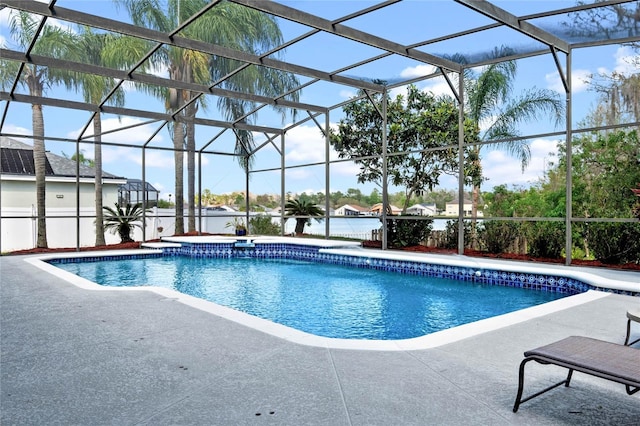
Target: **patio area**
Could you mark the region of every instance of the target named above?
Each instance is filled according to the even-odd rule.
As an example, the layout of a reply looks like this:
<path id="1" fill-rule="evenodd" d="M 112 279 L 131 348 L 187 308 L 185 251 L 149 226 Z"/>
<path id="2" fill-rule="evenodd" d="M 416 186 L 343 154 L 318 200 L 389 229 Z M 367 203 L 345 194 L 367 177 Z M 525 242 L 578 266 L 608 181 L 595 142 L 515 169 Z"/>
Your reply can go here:
<path id="1" fill-rule="evenodd" d="M 0 424 L 150 424 L 227 425 L 260 424 L 297 425 L 525 424 L 546 425 L 571 424 L 632 425 L 640 418 L 640 398 L 626 395 L 623 386 L 576 372 L 570 388 L 559 388 L 522 405 L 518 413 L 511 412 L 517 388 L 517 372 L 524 351 L 576 334 L 619 343 L 624 341 L 627 309 L 640 305 L 640 298 L 613 294 L 539 317 L 429 349 L 410 351 L 376 351 L 337 349 L 300 345 L 261 332 L 148 291 L 87 291 L 25 263 L 25 256 L 0 257 L 1 283 L 1 370 Z M 536 364 L 528 367 L 524 394 L 529 394 L 565 377 L 564 369 Z M 626 278 L 636 280 L 639 274 L 630 272 Z"/>

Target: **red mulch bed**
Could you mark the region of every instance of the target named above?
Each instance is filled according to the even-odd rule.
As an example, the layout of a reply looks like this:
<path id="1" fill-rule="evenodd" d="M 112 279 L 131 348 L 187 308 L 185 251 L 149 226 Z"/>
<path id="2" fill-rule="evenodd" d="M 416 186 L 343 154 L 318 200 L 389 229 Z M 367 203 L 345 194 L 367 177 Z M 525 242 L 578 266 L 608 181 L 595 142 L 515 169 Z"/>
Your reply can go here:
<path id="1" fill-rule="evenodd" d="M 481 257 L 510 260 L 528 261 L 532 262 L 565 264 L 565 259 L 536 258 L 528 255 L 523 255 L 507 253 L 495 254 L 469 249 L 465 249 L 464 254 L 473 257 Z M 584 260 L 572 259 L 572 265 L 577 266 L 585 266 L 627 270 L 640 271 L 640 264 L 633 263 L 621 264 L 605 264 L 596 260 Z M 79 251 L 119 250 L 124 249 L 137 249 L 141 247 L 141 242 L 133 242 L 129 243 L 113 244 L 103 246 L 81 247 Z M 458 250 L 452 249 L 435 248 L 418 245 L 395 250 L 427 253 L 446 254 L 456 254 Z M 15 251 L 7 254 L 14 255 L 49 253 L 68 252 L 75 252 L 76 248 L 35 248 L 31 249 Z M 378 241 L 363 241 L 363 247 L 368 248 L 381 249 L 382 242 Z M 192 232 L 179 235 L 181 236 L 214 235 L 213 234 Z M 147 242 L 160 241 L 158 240 L 151 240 Z"/>
<path id="2" fill-rule="evenodd" d="M 131 242 L 127 243 L 111 244 L 108 245 L 100 246 L 80 247 L 79 251 L 93 251 L 112 250 L 133 249 L 137 249 L 141 247 L 141 242 Z M 37 248 L 14 251 L 7 254 L 11 255 L 35 254 L 48 253 L 71 252 L 78 251 L 75 247 L 70 248 Z M 174 235 L 177 236 L 186 236 L 209 235 L 214 235 L 206 233 L 199 234 L 196 232 L 184 233 L 186 234 Z M 149 240 L 146 242 L 157 242 L 161 240 L 155 239 L 157 240 Z"/>
<path id="3" fill-rule="evenodd" d="M 547 263 L 565 264 L 565 258 L 554 259 L 546 258 L 538 258 L 523 254 L 524 255 L 508 253 L 495 254 L 469 249 L 464 249 L 464 255 L 474 257 L 480 257 L 500 259 Z M 640 271 L 640 264 L 633 263 L 621 264 L 606 264 L 596 260 L 588 260 L 572 259 L 571 264 L 575 266 L 585 266 L 627 270 Z M 394 250 L 427 253 L 444 254 L 457 254 L 457 249 L 447 249 L 428 247 L 419 245 L 409 247 L 394 249 Z M 363 241 L 363 247 L 370 248 L 376 248 L 381 249 L 381 241 Z"/>

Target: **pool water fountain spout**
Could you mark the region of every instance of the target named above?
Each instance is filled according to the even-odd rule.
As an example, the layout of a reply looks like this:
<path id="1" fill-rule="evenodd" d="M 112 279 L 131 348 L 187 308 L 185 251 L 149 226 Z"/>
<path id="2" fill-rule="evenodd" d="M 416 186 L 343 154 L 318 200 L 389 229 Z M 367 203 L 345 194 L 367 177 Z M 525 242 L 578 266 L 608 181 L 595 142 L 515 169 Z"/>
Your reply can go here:
<path id="1" fill-rule="evenodd" d="M 255 243 L 253 243 L 251 239 L 238 239 L 233 245 L 234 257 L 245 258 L 251 258 L 250 252 L 255 251 Z"/>

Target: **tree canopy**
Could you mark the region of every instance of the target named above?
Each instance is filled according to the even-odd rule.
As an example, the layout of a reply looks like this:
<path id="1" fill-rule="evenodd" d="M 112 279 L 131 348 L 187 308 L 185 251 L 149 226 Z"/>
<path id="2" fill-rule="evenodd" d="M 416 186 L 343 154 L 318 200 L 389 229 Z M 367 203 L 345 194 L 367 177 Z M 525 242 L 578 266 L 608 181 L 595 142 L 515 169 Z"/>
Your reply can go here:
<path id="1" fill-rule="evenodd" d="M 387 117 L 387 156 L 388 184 L 405 188 L 406 197 L 403 211 L 406 211 L 411 198 L 416 191 L 429 190 L 438 185 L 442 174 L 458 175 L 458 108 L 450 97 L 437 97 L 429 92 L 424 92 L 412 85 L 408 87 L 407 96 L 399 95 L 392 99 L 388 96 Z M 383 121 L 380 113 L 381 109 L 382 95 L 374 95 L 367 99 L 357 100 L 343 107 L 345 116 L 339 123 L 337 130 L 331 131 L 330 140 L 339 157 L 352 159 L 362 170 L 357 175 L 359 183 L 372 182 L 382 186 L 383 169 L 382 134 Z M 478 177 L 478 171 L 472 167 L 474 151 L 467 148 L 464 153 L 465 161 L 465 181 L 470 182 Z M 478 130 L 471 120 L 465 120 L 465 142 L 471 144 L 478 141 Z"/>

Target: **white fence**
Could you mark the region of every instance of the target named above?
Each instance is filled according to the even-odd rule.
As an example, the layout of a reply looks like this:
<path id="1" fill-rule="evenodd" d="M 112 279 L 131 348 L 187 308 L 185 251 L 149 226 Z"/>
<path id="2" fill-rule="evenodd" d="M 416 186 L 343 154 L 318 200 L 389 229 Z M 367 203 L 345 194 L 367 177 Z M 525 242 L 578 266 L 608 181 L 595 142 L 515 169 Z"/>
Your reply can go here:
<path id="1" fill-rule="evenodd" d="M 47 209 L 47 240 L 49 248 L 59 248 L 76 247 L 79 229 L 79 247 L 95 246 L 95 209 L 91 208 L 80 209 L 79 228 L 76 217 L 76 209 L 65 208 L 63 209 Z M 19 250 L 30 249 L 36 247 L 37 231 L 35 209 L 27 208 L 3 208 L 1 210 L 2 218 L 0 222 L 0 249 L 2 253 Z M 153 208 L 146 217 L 145 233 L 146 241 L 175 234 L 175 209 L 161 209 Z M 233 233 L 233 229 L 224 227 L 234 216 L 245 217 L 246 213 L 236 212 L 221 212 L 203 211 L 202 222 L 203 232 L 212 233 Z M 120 242 L 119 236 L 107 231 L 105 235 L 106 244 L 115 244 Z M 139 241 L 143 239 L 142 229 L 136 227 L 132 236 L 134 240 Z M 185 230 L 187 227 L 187 219 L 185 210 Z M 198 225 L 199 221 L 196 216 L 196 228 L 199 229 Z"/>
<path id="2" fill-rule="evenodd" d="M 80 210 L 79 228 L 74 208 L 51 209 L 47 210 L 47 240 L 49 248 L 71 248 L 76 247 L 79 229 L 79 247 L 95 246 L 95 210 L 91 208 L 84 208 Z M 27 208 L 3 208 L 1 209 L 0 232 L 0 247 L 1 253 L 34 248 L 36 244 L 37 234 L 35 209 Z M 373 230 L 380 227 L 379 219 L 330 218 L 330 235 L 366 240 L 371 239 Z M 152 208 L 146 217 L 145 240 L 152 240 L 175 234 L 175 209 L 162 209 Z M 225 225 L 236 217 L 245 218 L 247 213 L 203 210 L 201 217 L 196 216 L 196 229 L 200 230 L 199 224 L 202 223 L 202 232 L 214 234 L 231 234 L 235 231 Z M 311 226 L 305 227 L 305 234 L 324 235 L 325 223 L 313 221 Z M 115 244 L 120 242 L 119 237 L 107 231 L 105 235 L 106 244 Z M 288 220 L 285 225 L 284 233 L 289 234 L 293 232 L 296 220 Z M 132 236 L 135 241 L 143 241 L 142 229 L 136 227 Z M 273 216 L 273 222 L 280 224 L 280 216 Z M 185 231 L 187 228 L 187 220 L 185 211 Z M 250 217 L 261 213 L 250 212 Z"/>

